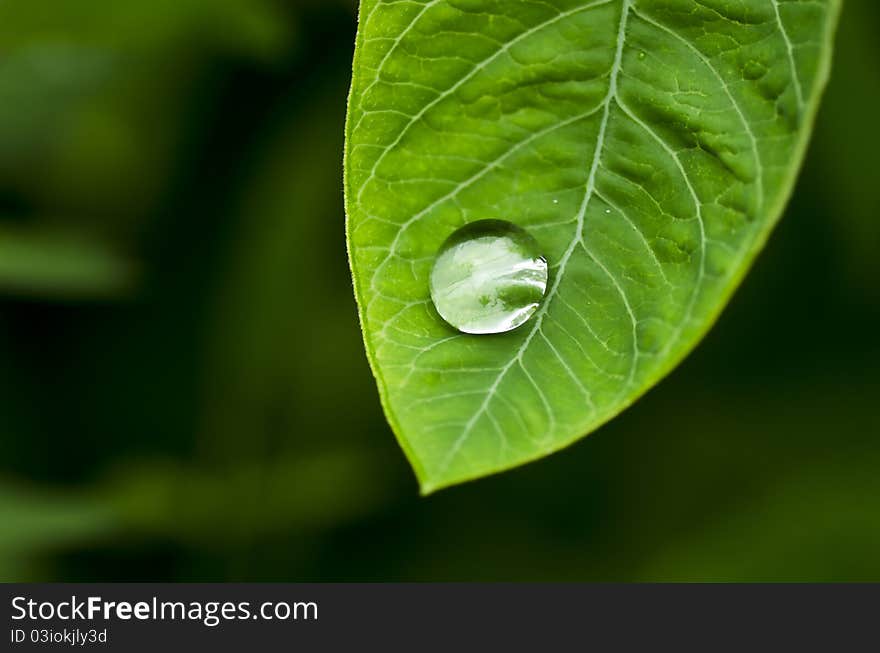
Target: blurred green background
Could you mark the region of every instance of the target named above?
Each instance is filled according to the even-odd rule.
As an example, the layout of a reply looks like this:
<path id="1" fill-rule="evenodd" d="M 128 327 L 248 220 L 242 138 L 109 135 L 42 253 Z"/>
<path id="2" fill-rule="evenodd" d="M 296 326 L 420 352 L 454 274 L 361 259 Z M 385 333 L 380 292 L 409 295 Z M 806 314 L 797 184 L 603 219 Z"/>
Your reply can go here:
<path id="1" fill-rule="evenodd" d="M 880 150 L 880 3 L 852 0 L 845 6 L 833 76 L 804 171 L 784 221 L 715 329 L 682 366 L 622 417 L 570 449 L 527 467 L 423 499 L 384 419 L 362 348 L 346 260 L 341 171 L 344 114 L 356 22 L 354 0 L 270 1 L 266 0 L 5 0 L 0 9 L 0 579 L 21 581 L 174 580 L 198 581 L 465 580 L 880 580 L 880 194 L 877 161 Z"/>

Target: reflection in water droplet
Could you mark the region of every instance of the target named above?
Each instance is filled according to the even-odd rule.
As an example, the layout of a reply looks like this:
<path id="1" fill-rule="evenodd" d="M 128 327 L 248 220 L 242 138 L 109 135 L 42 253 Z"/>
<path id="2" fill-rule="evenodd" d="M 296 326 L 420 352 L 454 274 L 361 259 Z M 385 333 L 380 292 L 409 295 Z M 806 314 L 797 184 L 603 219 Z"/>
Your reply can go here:
<path id="1" fill-rule="evenodd" d="M 536 241 L 522 229 L 508 222 L 499 220 L 481 220 L 464 226 L 451 235 L 441 247 L 431 273 L 430 286 L 431 297 L 438 312 L 445 321 L 460 331 L 472 334 L 491 334 L 509 331 L 523 324 L 535 313 L 547 289 L 549 272 L 546 259 L 542 256 Z"/>

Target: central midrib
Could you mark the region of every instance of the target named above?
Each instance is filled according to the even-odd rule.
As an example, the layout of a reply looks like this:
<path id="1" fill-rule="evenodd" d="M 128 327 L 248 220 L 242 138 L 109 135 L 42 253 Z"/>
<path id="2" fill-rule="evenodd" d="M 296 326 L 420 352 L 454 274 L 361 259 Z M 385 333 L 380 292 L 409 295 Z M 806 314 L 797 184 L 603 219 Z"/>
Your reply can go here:
<path id="1" fill-rule="evenodd" d="M 438 473 L 442 474 L 446 471 L 469 436 L 475 424 L 486 411 L 500 385 L 513 366 L 521 360 L 535 335 L 539 333 L 548 309 L 557 292 L 564 274 L 565 268 L 583 236 L 584 221 L 587 209 L 594 192 L 596 174 L 605 143 L 605 137 L 609 119 L 611 104 L 617 92 L 617 83 L 621 68 L 627 21 L 632 0 L 622 0 L 615 55 L 609 77 L 608 90 L 602 102 L 603 113 L 589 171 L 583 200 L 577 214 L 577 222 L 573 237 L 559 262 L 559 267 L 547 296 L 541 307 L 535 316 L 531 329 L 516 353 L 501 370 L 488 390 L 484 399 L 480 406 L 466 423 L 461 434 L 453 444 L 440 466 Z M 548 411 L 552 423 L 553 417 L 550 408 L 537 385 L 533 383 Z"/>

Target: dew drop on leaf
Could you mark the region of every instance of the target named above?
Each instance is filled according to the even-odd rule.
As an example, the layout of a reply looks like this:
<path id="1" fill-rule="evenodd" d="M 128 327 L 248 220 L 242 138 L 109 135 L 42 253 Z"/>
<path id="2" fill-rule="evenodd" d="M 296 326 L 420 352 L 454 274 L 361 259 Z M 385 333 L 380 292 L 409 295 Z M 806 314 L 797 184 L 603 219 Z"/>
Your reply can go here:
<path id="1" fill-rule="evenodd" d="M 534 238 L 521 228 L 507 221 L 490 219 L 467 224 L 452 234 L 440 248 L 431 273 L 430 284 L 431 297 L 439 315 L 450 325 L 461 332 L 472 334 L 492 334 L 510 331 L 528 321 L 538 309 L 547 289 L 549 273 L 547 262 Z"/>

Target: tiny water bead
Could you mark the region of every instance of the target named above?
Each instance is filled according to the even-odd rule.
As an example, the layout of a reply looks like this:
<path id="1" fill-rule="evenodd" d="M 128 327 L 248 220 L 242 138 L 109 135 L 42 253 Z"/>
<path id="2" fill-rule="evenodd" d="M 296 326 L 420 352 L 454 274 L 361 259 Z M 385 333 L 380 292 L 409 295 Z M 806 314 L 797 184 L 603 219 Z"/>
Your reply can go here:
<path id="1" fill-rule="evenodd" d="M 547 262 L 534 238 L 521 228 L 507 221 L 491 219 L 470 223 L 454 232 L 440 248 L 431 273 L 430 290 L 433 302 L 440 316 L 451 326 L 462 332 L 470 334 L 494 334 L 510 331 L 525 323 L 537 310 L 547 290 L 549 272 Z"/>

